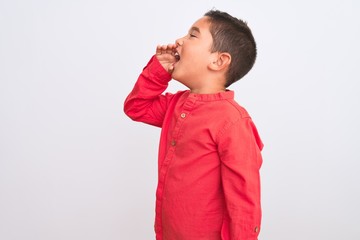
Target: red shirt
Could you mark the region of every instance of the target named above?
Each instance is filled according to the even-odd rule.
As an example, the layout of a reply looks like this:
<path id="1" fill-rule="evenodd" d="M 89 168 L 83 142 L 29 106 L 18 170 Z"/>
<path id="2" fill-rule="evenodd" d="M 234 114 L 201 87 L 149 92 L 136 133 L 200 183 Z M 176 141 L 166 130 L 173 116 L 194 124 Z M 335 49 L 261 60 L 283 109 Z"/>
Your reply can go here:
<path id="1" fill-rule="evenodd" d="M 158 183 L 156 195 L 156 207 L 155 230 L 157 240 L 256 240 L 260 230 L 261 216 L 260 193 L 260 180 L 259 171 L 262 163 L 261 150 L 263 145 L 253 122 L 246 110 L 234 101 L 234 91 L 229 91 L 212 94 L 195 94 L 188 91 L 180 91 L 175 94 L 163 94 L 172 76 L 160 65 L 157 59 L 153 57 L 140 75 L 132 91 L 125 100 L 124 109 L 129 118 L 162 128 L 160 141 L 158 163 Z"/>

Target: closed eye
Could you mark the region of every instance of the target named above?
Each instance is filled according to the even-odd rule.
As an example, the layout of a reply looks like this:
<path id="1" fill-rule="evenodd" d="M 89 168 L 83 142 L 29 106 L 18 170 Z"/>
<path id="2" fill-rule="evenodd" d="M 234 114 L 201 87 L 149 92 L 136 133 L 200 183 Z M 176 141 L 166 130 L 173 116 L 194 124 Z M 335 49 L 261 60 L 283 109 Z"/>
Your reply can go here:
<path id="1" fill-rule="evenodd" d="M 194 26 L 194 27 L 191 28 L 188 33 L 189 34 L 189 38 L 197 38 L 198 36 L 199 33 L 200 35 L 200 30 L 199 28 Z"/>

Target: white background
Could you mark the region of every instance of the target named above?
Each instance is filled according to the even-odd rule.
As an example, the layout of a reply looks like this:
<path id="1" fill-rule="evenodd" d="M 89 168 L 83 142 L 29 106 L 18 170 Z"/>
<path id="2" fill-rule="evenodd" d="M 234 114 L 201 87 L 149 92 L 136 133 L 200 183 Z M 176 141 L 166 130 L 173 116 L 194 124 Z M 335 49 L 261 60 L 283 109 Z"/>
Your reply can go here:
<path id="1" fill-rule="evenodd" d="M 360 130 L 360 76 L 359 72 L 360 54 L 360 2 L 355 0 L 251 1 L 230 0 L 208 1 L 130 1 L 125 3 L 113 0 L 90 1 L 80 0 L 0 0 L 0 240 L 133 240 L 154 239 L 153 230 L 159 129 L 140 123 L 133 122 L 123 114 L 123 102 L 144 66 L 154 52 L 156 45 L 168 43 L 185 34 L 190 26 L 207 11 L 214 7 L 246 20 L 252 29 L 258 44 L 258 58 L 254 68 L 245 78 L 231 87 L 236 93 L 236 98 L 252 115 L 264 142 L 262 177 L 263 222 L 260 239 L 269 240 L 319 240 L 360 239 L 359 217 L 360 213 L 360 179 L 358 171 L 360 164 L 359 142 Z M 169 91 L 176 91 L 184 87 L 172 81 Z"/>

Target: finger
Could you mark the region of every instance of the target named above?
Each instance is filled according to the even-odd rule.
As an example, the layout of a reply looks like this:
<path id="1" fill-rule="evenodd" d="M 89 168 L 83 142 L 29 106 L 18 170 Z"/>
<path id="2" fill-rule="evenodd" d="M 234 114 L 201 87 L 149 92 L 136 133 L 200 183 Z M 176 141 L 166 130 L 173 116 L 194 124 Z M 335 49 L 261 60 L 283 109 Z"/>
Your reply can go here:
<path id="1" fill-rule="evenodd" d="M 157 45 L 156 50 L 156 55 L 161 55 L 162 53 L 162 46 L 161 45 Z"/>
<path id="2" fill-rule="evenodd" d="M 174 44 L 168 44 L 167 46 L 166 53 L 171 54 L 173 55 L 176 51 L 176 45 Z"/>
<path id="3" fill-rule="evenodd" d="M 164 48 L 163 49 L 165 53 L 171 53 L 172 52 L 172 48 L 171 45 L 164 45 Z"/>
<path id="4" fill-rule="evenodd" d="M 173 64 L 172 66 L 171 64 L 168 69 L 168 72 L 171 73 L 173 72 L 174 68 Z"/>
<path id="5" fill-rule="evenodd" d="M 162 54 L 166 54 L 167 52 L 167 45 L 161 45 L 160 49 L 161 53 Z"/>
<path id="6" fill-rule="evenodd" d="M 156 54 L 161 55 L 161 54 L 165 54 L 166 53 L 167 45 L 158 45 L 156 49 Z"/>

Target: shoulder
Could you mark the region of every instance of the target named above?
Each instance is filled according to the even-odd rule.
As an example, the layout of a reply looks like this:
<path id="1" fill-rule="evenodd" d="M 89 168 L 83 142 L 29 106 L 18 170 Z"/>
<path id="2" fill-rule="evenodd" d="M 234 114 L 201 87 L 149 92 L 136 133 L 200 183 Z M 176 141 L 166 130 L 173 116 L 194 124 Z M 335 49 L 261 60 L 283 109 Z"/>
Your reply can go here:
<path id="1" fill-rule="evenodd" d="M 230 131 L 230 132 L 236 129 L 242 129 L 251 128 L 254 124 L 250 115 L 246 108 L 241 105 L 233 99 L 228 99 L 225 101 L 223 101 L 220 109 L 218 112 L 218 118 L 217 116 L 219 122 L 218 127 L 218 136 Z"/>
<path id="2" fill-rule="evenodd" d="M 227 101 L 226 99 L 226 104 L 224 104 L 224 108 L 225 112 L 231 116 L 236 119 L 250 118 L 250 116 L 248 112 L 244 107 L 239 104 L 233 99 L 228 99 Z"/>
<path id="3" fill-rule="evenodd" d="M 221 126 L 223 126 L 231 124 L 236 122 L 238 123 L 246 121 L 250 119 L 251 119 L 250 115 L 246 108 L 239 104 L 236 100 L 232 98 L 233 99 L 226 99 L 222 101 L 219 101 L 215 104 L 217 104 L 216 108 L 218 109 L 216 112 L 217 118 L 220 123 L 221 121 Z"/>

